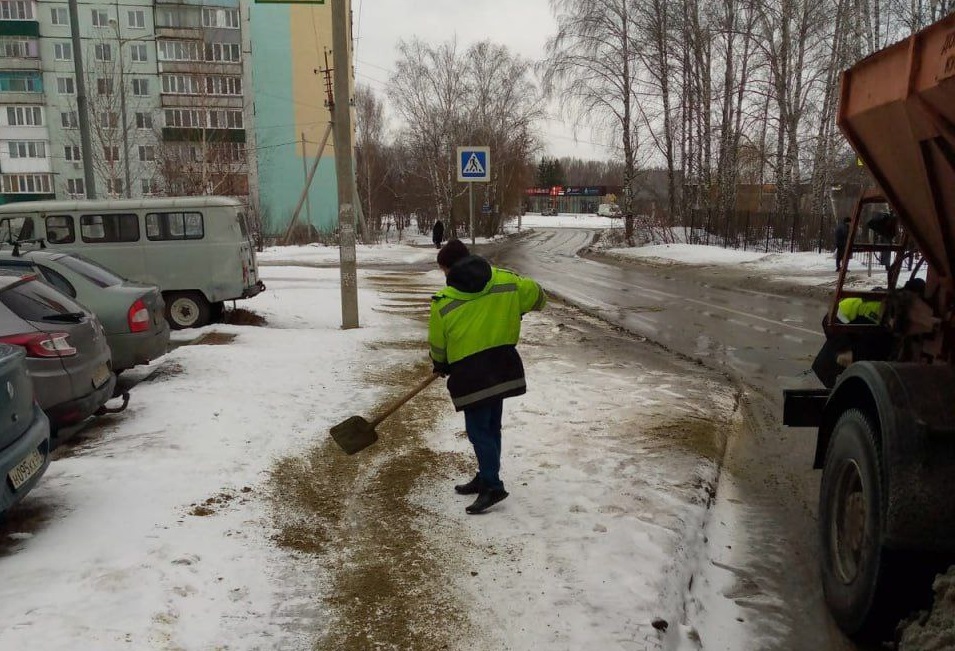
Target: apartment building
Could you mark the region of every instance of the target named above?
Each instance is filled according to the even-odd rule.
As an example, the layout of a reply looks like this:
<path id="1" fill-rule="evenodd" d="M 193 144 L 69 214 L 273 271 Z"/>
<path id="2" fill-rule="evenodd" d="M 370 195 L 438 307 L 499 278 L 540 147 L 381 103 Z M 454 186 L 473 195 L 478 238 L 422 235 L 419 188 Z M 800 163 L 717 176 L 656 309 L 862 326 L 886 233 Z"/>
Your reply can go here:
<path id="1" fill-rule="evenodd" d="M 248 7 L 237 0 L 214 0 L 208 3 L 156 0 L 124 0 L 112 3 L 80 2 L 78 28 L 82 43 L 92 147 L 91 157 L 98 197 L 137 197 L 164 194 L 213 194 L 249 197 L 255 187 L 253 105 L 250 97 L 252 65 L 247 65 L 249 50 Z M 86 195 L 76 98 L 77 90 L 68 3 L 39 0 L 0 0 L 0 203 L 48 198 L 82 197 Z"/>

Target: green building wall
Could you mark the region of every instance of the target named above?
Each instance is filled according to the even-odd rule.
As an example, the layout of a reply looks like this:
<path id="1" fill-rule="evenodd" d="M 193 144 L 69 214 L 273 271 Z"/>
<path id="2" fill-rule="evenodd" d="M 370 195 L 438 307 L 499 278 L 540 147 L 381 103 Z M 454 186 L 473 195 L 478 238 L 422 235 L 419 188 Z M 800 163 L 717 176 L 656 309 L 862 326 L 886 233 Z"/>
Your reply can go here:
<path id="1" fill-rule="evenodd" d="M 303 189 L 305 179 L 301 142 L 301 110 L 296 117 L 296 104 L 304 106 L 296 97 L 295 89 L 305 83 L 322 84 L 321 76 L 316 74 L 313 80 L 294 79 L 293 56 L 316 58 L 314 42 L 302 43 L 293 39 L 292 10 L 289 5 L 251 4 L 251 18 L 253 80 L 259 195 L 259 202 L 272 234 L 284 233 Z M 337 188 L 333 157 L 327 150 L 317 170 L 309 192 L 310 220 L 304 205 L 299 214 L 298 224 L 310 223 L 320 231 L 332 231 L 337 224 Z M 314 119 L 327 118 L 327 112 L 316 110 Z M 323 62 L 315 61 L 313 68 L 322 67 Z M 318 147 L 316 143 L 310 146 L 310 154 Z"/>

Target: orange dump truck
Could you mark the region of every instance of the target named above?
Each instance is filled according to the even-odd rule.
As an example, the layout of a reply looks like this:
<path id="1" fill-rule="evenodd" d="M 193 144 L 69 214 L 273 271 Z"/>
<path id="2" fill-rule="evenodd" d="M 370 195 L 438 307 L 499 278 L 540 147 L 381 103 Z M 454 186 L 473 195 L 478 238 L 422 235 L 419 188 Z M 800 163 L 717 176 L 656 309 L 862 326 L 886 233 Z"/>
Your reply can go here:
<path id="1" fill-rule="evenodd" d="M 789 426 L 818 428 L 815 467 L 822 470 L 819 508 L 820 558 L 825 599 L 839 626 L 851 636 L 889 630 L 914 604 L 906 603 L 913 557 L 955 553 L 955 284 L 955 16 L 950 16 L 909 38 L 863 60 L 843 74 L 838 124 L 879 185 L 861 198 L 850 226 L 849 241 L 832 307 L 824 322 L 834 373 L 817 372 L 827 389 L 786 391 L 784 421 Z M 849 257 L 861 253 L 875 254 L 888 270 L 888 286 L 866 291 L 847 291 L 844 286 Z M 847 321 L 840 308 L 851 297 L 873 305 L 875 318 Z"/>

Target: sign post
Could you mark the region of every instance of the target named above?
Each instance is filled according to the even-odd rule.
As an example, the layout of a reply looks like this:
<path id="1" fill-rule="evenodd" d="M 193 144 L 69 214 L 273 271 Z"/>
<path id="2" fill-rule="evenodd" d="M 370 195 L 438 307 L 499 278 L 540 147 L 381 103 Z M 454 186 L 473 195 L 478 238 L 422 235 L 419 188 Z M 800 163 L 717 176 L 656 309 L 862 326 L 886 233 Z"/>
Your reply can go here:
<path id="1" fill-rule="evenodd" d="M 473 184 L 477 182 L 487 183 L 490 179 L 490 148 L 486 146 L 466 146 L 457 148 L 458 181 L 469 183 L 469 223 L 472 245 L 475 243 Z"/>

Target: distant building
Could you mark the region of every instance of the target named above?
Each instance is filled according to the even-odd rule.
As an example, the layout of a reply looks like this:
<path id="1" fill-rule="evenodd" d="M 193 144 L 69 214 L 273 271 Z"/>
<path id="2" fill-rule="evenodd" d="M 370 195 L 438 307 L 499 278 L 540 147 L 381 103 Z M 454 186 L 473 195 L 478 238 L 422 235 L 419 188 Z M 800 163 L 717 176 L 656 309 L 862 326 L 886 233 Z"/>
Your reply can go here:
<path id="1" fill-rule="evenodd" d="M 255 103 L 255 123 L 258 154 L 261 210 L 269 231 L 283 232 L 303 191 L 306 169 L 311 165 L 330 119 L 326 103 L 325 77 L 320 72 L 325 66 L 326 48 L 330 67 L 336 66 L 332 50 L 331 4 L 320 5 L 258 3 L 251 6 Z M 301 210 L 297 224 L 309 223 L 319 231 L 336 229 L 338 222 L 337 178 L 334 161 L 334 137 L 329 137 L 308 196 L 309 201 Z M 344 98 L 336 98 L 340 105 L 349 105 Z M 306 141 L 304 157 L 301 142 L 303 135 Z"/>
<path id="2" fill-rule="evenodd" d="M 255 156 L 250 67 L 245 64 L 250 47 L 247 12 L 237 0 L 155 2 L 143 0 L 124 0 L 110 3 L 82 3 L 79 7 L 79 24 L 91 126 L 92 157 L 97 194 L 101 197 L 138 197 L 162 194 L 220 194 L 247 198 L 255 185 Z M 77 110 L 73 44 L 67 3 L 29 0 L 0 0 L 0 202 L 86 196 Z"/>

